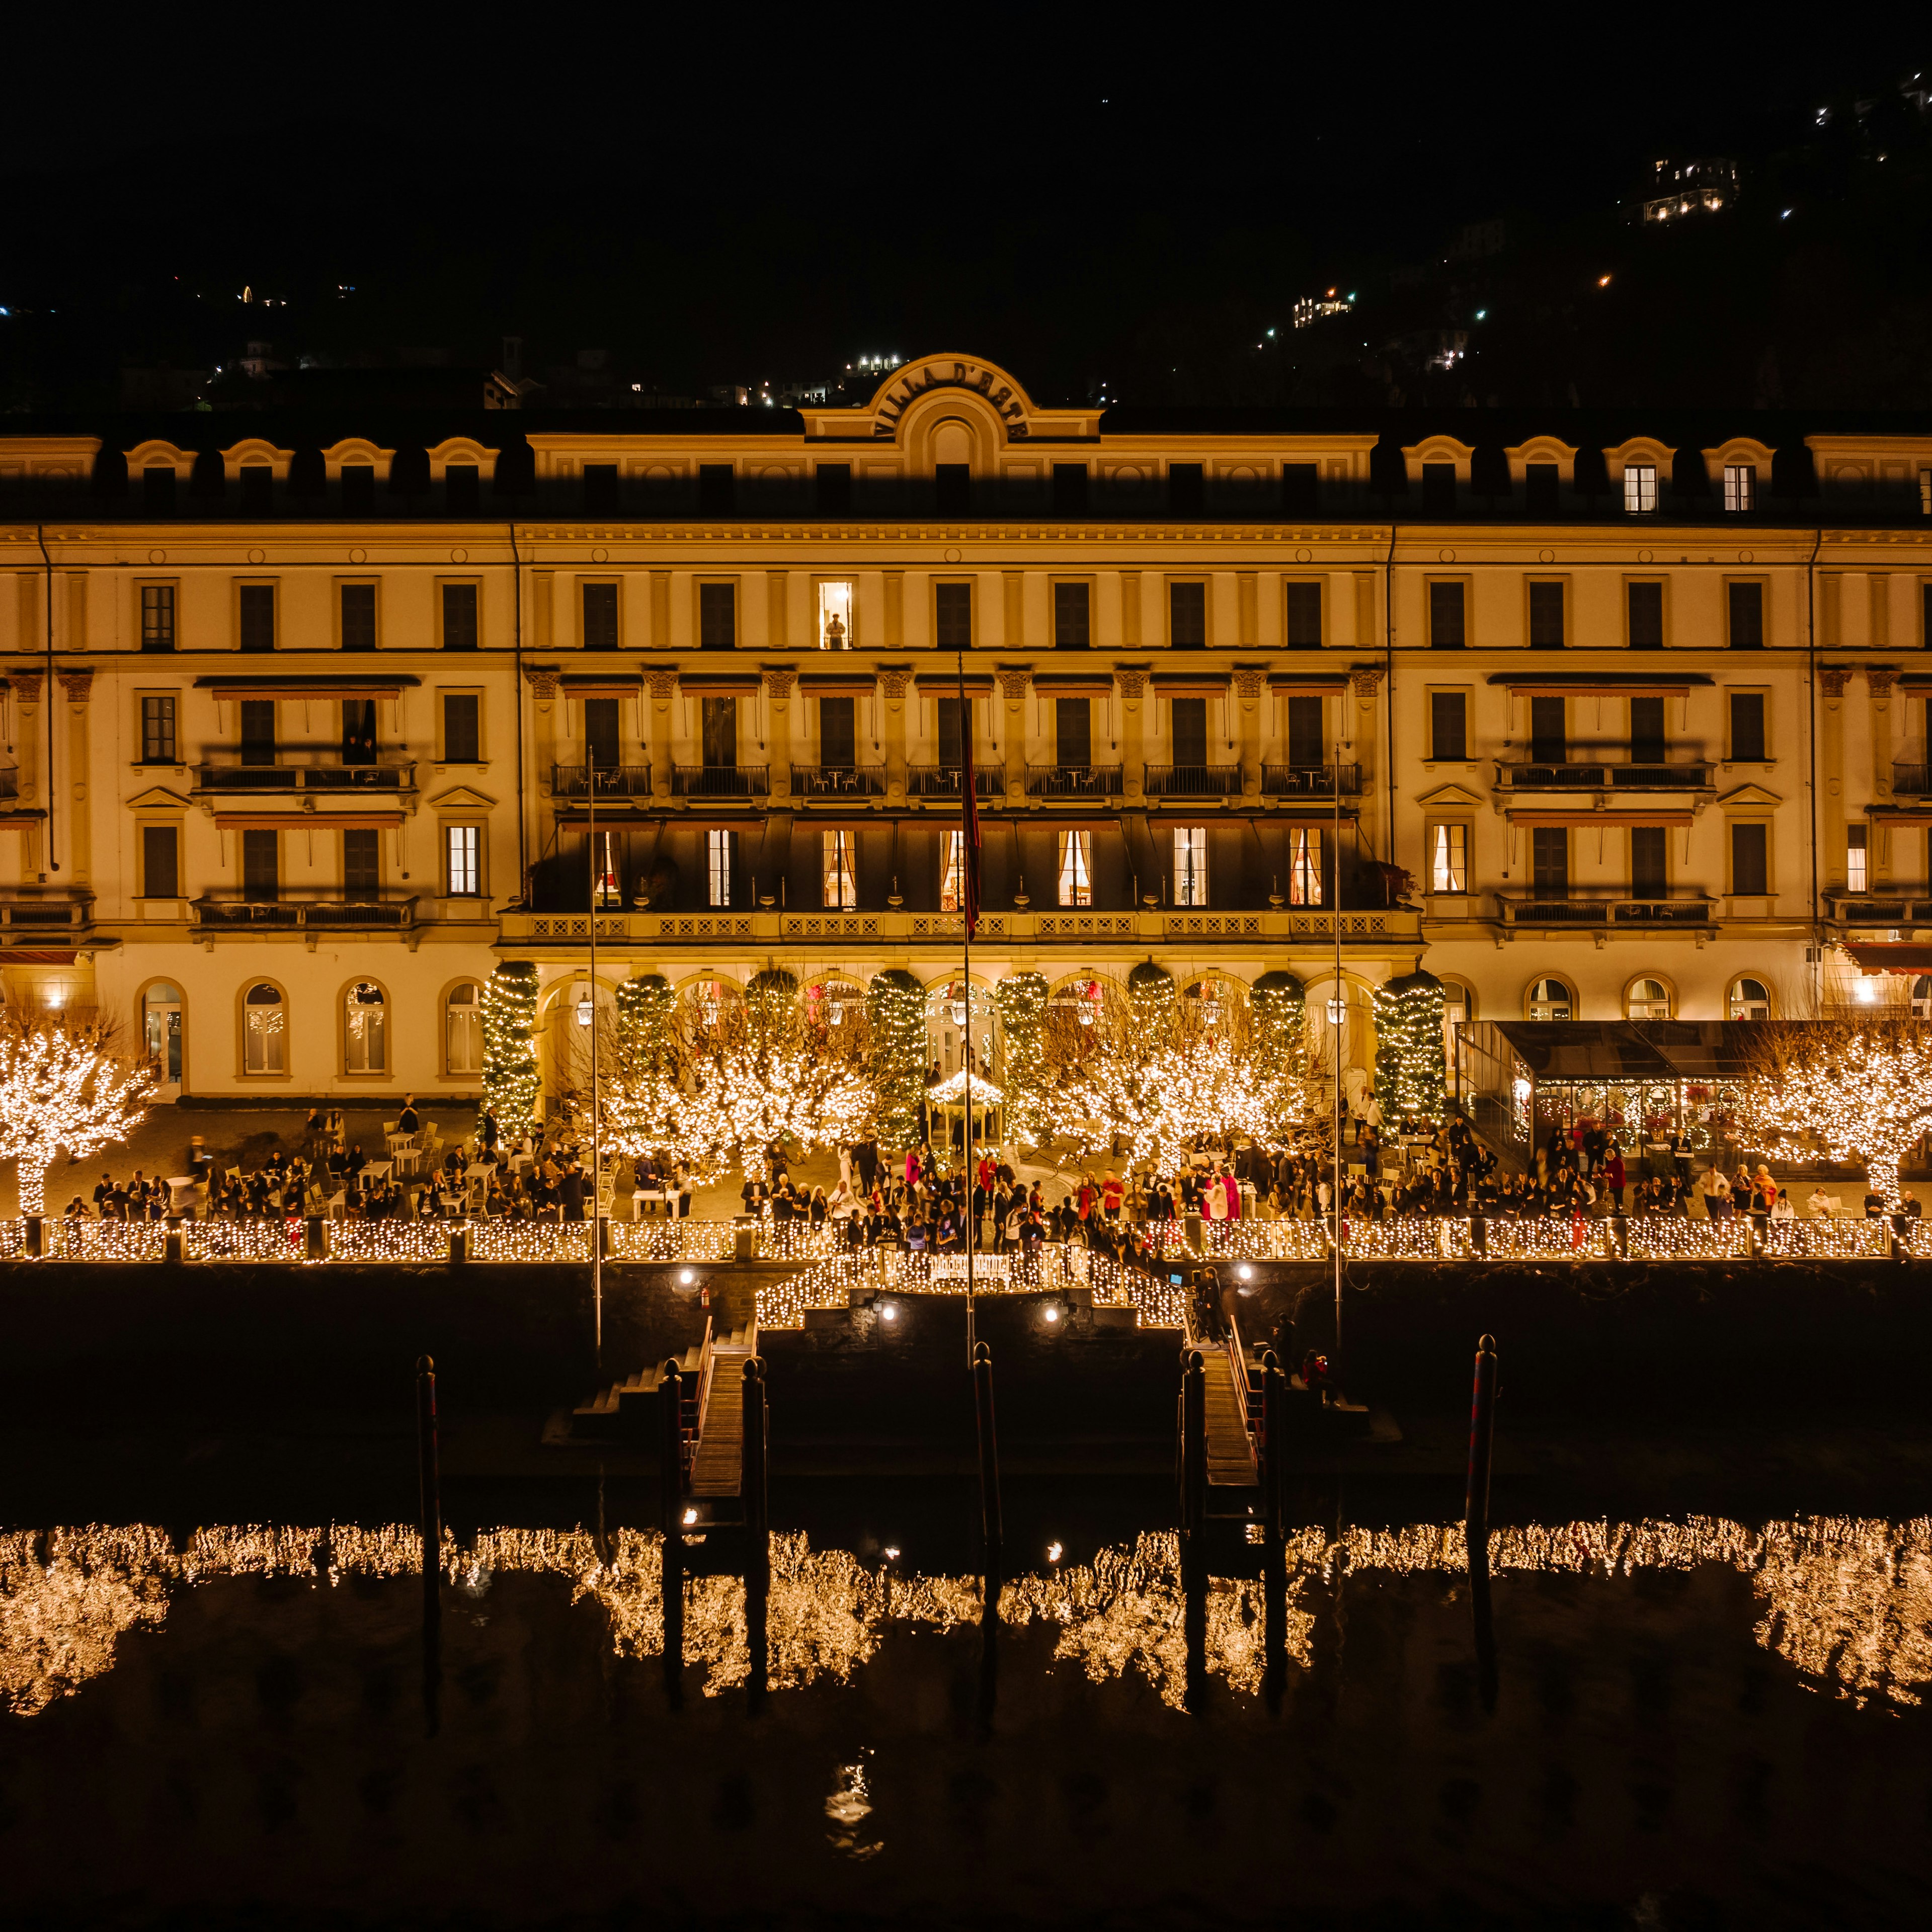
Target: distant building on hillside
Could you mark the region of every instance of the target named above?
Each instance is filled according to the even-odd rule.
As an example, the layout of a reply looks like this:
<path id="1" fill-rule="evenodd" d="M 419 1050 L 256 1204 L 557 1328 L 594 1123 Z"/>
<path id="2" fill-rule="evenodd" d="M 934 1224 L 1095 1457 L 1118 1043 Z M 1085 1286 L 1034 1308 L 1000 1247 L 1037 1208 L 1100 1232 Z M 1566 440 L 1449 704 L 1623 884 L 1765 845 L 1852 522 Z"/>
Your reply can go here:
<path id="1" fill-rule="evenodd" d="M 1663 159 L 1654 163 L 1655 194 L 1642 202 L 1642 218 L 1645 222 L 1666 222 L 1700 212 L 1716 212 L 1731 205 L 1738 194 L 1739 171 L 1736 162 L 1724 158 L 1708 158 L 1678 162 Z"/>

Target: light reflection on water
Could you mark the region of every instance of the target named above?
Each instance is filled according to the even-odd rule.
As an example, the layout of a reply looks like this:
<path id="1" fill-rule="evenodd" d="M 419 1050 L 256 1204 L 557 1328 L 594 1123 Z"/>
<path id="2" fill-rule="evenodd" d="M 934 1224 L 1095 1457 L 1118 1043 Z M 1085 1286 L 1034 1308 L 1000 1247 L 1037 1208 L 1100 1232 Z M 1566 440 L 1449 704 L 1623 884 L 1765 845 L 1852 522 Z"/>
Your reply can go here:
<path id="1" fill-rule="evenodd" d="M 1822 1517 L 1774 1520 L 1757 1529 L 1717 1517 L 1535 1525 L 1493 1531 L 1491 1560 L 1496 1574 L 1620 1576 L 1717 1564 L 1750 1576 L 1762 1611 L 1756 1640 L 1798 1669 L 1814 1688 L 1855 1700 L 1916 1705 L 1932 1676 L 1932 1521 Z M 311 1576 L 320 1587 L 349 1576 L 402 1576 L 418 1570 L 418 1538 L 410 1526 L 220 1526 L 198 1531 L 182 1548 L 154 1527 L 94 1526 L 0 1534 L 0 1701 L 16 1715 L 31 1716 L 112 1668 L 121 1636 L 164 1624 L 172 1594 L 224 1576 Z M 890 1563 L 869 1568 L 845 1550 L 814 1551 L 802 1533 L 772 1538 L 769 1682 L 774 1690 L 850 1679 L 892 1629 L 949 1629 L 978 1620 L 980 1587 L 974 1577 L 910 1575 Z M 1171 1706 L 1183 1706 L 1186 1678 L 1184 1598 L 1176 1538 L 1157 1532 L 1100 1551 L 1090 1565 L 1060 1566 L 1006 1583 L 998 1606 L 1003 1624 L 1053 1628 L 1055 1654 L 1097 1682 L 1138 1675 Z M 620 1529 L 599 1544 L 588 1532 L 508 1528 L 484 1532 L 466 1547 L 446 1538 L 443 1564 L 452 1585 L 473 1604 L 501 1571 L 555 1574 L 603 1610 L 617 1653 L 643 1658 L 662 1652 L 662 1538 L 655 1532 Z M 1461 1524 L 1296 1532 L 1286 1545 L 1286 1658 L 1303 1670 L 1314 1663 L 1318 1619 L 1305 1605 L 1310 1591 L 1343 1576 L 1465 1570 Z M 711 1696 L 745 1684 L 750 1671 L 741 1580 L 716 1574 L 686 1578 L 684 1652 Z M 1262 1586 L 1258 1578 L 1216 1577 L 1208 1583 L 1207 1667 L 1238 1693 L 1258 1694 L 1264 1668 Z M 844 1789 L 864 1799 L 862 1766 Z"/>

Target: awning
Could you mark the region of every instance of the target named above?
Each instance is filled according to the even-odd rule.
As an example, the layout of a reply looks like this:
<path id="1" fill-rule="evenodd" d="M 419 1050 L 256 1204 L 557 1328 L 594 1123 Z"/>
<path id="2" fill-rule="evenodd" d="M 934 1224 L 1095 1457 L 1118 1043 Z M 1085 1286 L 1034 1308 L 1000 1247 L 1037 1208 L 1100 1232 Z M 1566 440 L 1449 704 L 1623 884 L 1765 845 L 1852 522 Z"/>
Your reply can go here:
<path id="1" fill-rule="evenodd" d="M 1114 690 L 1112 673 L 1102 670 L 1098 672 L 1035 674 L 1031 680 L 1036 694 L 1041 696 L 1109 696 Z"/>
<path id="2" fill-rule="evenodd" d="M 1528 670 L 1491 674 L 1486 680 L 1490 686 L 1502 686 L 1522 694 L 1677 694 L 1694 686 L 1711 686 L 1715 680 L 1709 675 L 1693 673 L 1676 674 L 1600 673 L 1566 674 Z"/>
<path id="3" fill-rule="evenodd" d="M 1688 826 L 1694 822 L 1694 814 L 1688 811 L 1532 812 L 1510 809 L 1505 815 L 1510 825 L 1528 828 L 1576 827 Z"/>
<path id="4" fill-rule="evenodd" d="M 1636 1021 L 1588 1022 L 1509 1022 L 1494 1023 L 1540 1083 L 1684 1079 L 1702 1082 L 1740 1078 L 1748 1071 L 1750 1046 L 1759 1022 L 1749 1021 Z"/>
<path id="5" fill-rule="evenodd" d="M 594 698 L 623 698 L 635 696 L 643 686 L 641 675 L 565 675 L 559 681 L 565 696 L 580 699 Z"/>
<path id="6" fill-rule="evenodd" d="M 837 674 L 802 674 L 797 680 L 801 694 L 814 697 L 846 696 L 869 698 L 876 694 L 877 679 L 875 674 L 855 670 Z"/>
<path id="7" fill-rule="evenodd" d="M 1932 971 L 1932 945 L 1898 942 L 1846 942 L 1844 949 L 1862 969 L 1868 973 L 1915 974 Z"/>
<path id="8" fill-rule="evenodd" d="M 1289 673 L 1270 673 L 1268 680 L 1268 688 L 1274 692 L 1297 694 L 1333 694 L 1346 692 L 1348 680 L 1343 676 L 1324 677 Z"/>
<path id="9" fill-rule="evenodd" d="M 950 693 L 956 694 L 961 680 L 956 674 L 945 672 L 924 673 L 916 674 L 914 683 L 920 691 L 943 697 Z M 963 681 L 968 694 L 991 693 L 996 681 L 990 674 L 966 673 Z"/>
<path id="10" fill-rule="evenodd" d="M 236 813 L 216 812 L 214 823 L 220 830 L 269 829 L 280 830 L 377 829 L 400 826 L 405 814 L 400 812 L 330 812 Z"/>
<path id="11" fill-rule="evenodd" d="M 680 673 L 679 679 L 680 690 L 686 695 L 740 695 L 755 693 L 761 688 L 763 680 L 759 674 L 732 674 L 700 671 Z"/>
<path id="12" fill-rule="evenodd" d="M 210 690 L 219 700 L 284 699 L 321 697 L 398 698 L 404 689 L 420 686 L 420 677 L 410 674 L 358 676 L 346 674 L 337 676 L 201 676 L 195 679 L 194 688 Z"/>

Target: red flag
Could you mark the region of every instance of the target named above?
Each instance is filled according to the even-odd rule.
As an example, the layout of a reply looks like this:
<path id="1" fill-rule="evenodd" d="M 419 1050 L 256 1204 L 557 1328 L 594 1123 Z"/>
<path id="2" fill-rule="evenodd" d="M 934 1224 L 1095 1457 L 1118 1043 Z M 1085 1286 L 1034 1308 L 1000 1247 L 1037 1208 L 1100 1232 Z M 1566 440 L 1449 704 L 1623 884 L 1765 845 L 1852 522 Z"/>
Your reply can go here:
<path id="1" fill-rule="evenodd" d="M 959 662 L 958 698 L 961 755 L 960 779 L 962 800 L 961 887 L 965 935 L 969 940 L 975 936 L 980 902 L 980 863 L 981 837 L 976 808 L 976 789 L 974 765 L 972 716 L 963 680 L 963 653 Z"/>

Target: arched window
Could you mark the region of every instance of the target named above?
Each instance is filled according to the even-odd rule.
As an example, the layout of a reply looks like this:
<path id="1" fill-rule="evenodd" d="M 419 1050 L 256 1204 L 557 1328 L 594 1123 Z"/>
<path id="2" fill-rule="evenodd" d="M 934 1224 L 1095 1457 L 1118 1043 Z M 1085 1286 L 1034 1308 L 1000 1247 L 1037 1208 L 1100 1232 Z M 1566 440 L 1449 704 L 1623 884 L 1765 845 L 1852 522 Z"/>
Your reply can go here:
<path id="1" fill-rule="evenodd" d="M 1458 1033 L 1476 1017 L 1474 994 L 1467 986 L 1454 979 L 1443 980 L 1444 1004 L 1443 1023 L 1445 1055 L 1448 1064 L 1452 1070 L 1456 1064 L 1456 1042 Z"/>
<path id="2" fill-rule="evenodd" d="M 1768 989 L 1760 980 L 1742 976 L 1732 982 L 1727 994 L 1727 1016 L 1732 1020 L 1766 1019 L 1771 1017 L 1771 1006 Z M 1921 987 L 1932 989 L 1932 981 L 1921 980 L 1914 985 L 1915 1008 Z"/>
<path id="3" fill-rule="evenodd" d="M 148 986 L 142 997 L 142 1025 L 143 1042 L 148 1058 L 158 1069 L 163 1083 L 178 1087 L 182 1076 L 182 1001 L 179 988 L 170 983 L 158 982 Z"/>
<path id="4" fill-rule="evenodd" d="M 386 1004 L 382 991 L 372 982 L 364 981 L 352 984 L 345 997 L 344 1057 L 346 1072 L 352 1074 L 386 1073 Z"/>
<path id="5" fill-rule="evenodd" d="M 252 986 L 244 998 L 244 1070 L 247 1074 L 279 1075 L 286 1071 L 286 1013 L 283 994 L 278 987 L 266 982 Z"/>
<path id="6" fill-rule="evenodd" d="M 453 988 L 447 998 L 445 1016 L 446 1070 L 452 1076 L 476 1076 L 482 1070 L 482 1043 L 480 988 L 474 983 L 466 983 Z"/>
<path id="7" fill-rule="evenodd" d="M 1552 976 L 1539 980 L 1531 988 L 1528 1004 L 1530 1019 L 1539 1022 L 1568 1021 L 1574 1016 L 1574 1000 L 1570 988 L 1561 980 Z"/>
<path id="8" fill-rule="evenodd" d="M 1670 994 L 1663 983 L 1657 979 L 1646 977 L 1632 982 L 1626 994 L 1627 1016 L 1632 1021 L 1667 1020 L 1672 1017 Z"/>

